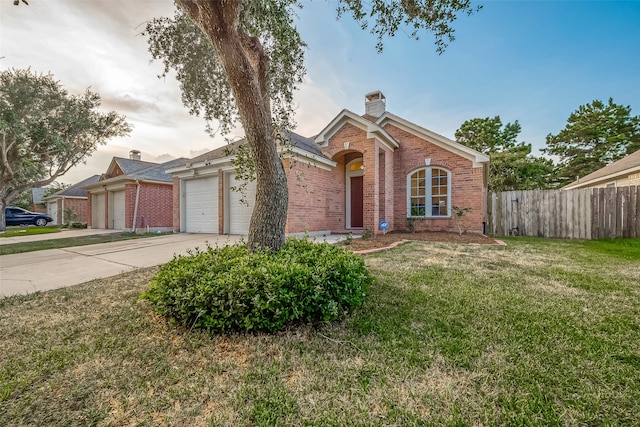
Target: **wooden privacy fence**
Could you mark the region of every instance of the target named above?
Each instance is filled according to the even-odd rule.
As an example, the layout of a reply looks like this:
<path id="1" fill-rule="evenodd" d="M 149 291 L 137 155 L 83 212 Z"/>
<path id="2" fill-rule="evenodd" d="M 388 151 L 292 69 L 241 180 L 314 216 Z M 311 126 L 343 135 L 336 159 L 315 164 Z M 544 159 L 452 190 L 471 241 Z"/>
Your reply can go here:
<path id="1" fill-rule="evenodd" d="M 559 238 L 590 239 L 624 237 L 640 237 L 640 186 L 566 190 L 536 190 L 489 193 L 487 207 L 487 233 L 500 236 L 514 235 Z"/>

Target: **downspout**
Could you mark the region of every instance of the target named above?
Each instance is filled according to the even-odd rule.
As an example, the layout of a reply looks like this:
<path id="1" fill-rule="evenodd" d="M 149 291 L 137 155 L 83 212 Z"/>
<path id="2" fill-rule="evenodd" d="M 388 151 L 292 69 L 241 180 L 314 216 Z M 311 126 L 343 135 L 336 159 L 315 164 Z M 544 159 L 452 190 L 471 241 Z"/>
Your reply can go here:
<path id="1" fill-rule="evenodd" d="M 65 207 L 64 206 L 65 198 L 66 197 L 62 196 L 62 212 L 60 213 L 61 223 L 60 225 L 64 225 L 64 211 Z M 57 221 L 57 218 L 56 219 Z"/>
<path id="2" fill-rule="evenodd" d="M 140 184 L 138 179 L 136 179 L 136 184 L 137 186 L 135 203 L 134 210 L 133 221 L 132 228 L 132 232 L 136 233 L 136 226 L 138 207 L 139 202 Z"/>

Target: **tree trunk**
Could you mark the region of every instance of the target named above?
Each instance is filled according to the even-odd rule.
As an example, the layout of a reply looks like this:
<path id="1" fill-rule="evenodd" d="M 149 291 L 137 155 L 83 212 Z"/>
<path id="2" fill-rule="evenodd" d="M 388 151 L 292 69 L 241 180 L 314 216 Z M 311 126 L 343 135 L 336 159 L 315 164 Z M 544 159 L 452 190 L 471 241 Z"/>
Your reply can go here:
<path id="1" fill-rule="evenodd" d="M 6 231 L 6 220 L 5 211 L 6 203 L 4 199 L 0 197 L 0 232 L 2 232 Z"/>
<path id="2" fill-rule="evenodd" d="M 288 192 L 286 175 L 277 148 L 273 132 L 267 76 L 269 58 L 265 55 L 259 40 L 248 35 L 240 28 L 239 21 L 242 1 L 238 0 L 176 0 L 187 14 L 211 41 L 215 51 L 225 71 L 237 105 L 240 118 L 255 166 L 257 184 L 255 204 L 250 224 L 248 246 L 251 251 L 260 248 L 278 250 L 283 245 L 288 205 Z"/>

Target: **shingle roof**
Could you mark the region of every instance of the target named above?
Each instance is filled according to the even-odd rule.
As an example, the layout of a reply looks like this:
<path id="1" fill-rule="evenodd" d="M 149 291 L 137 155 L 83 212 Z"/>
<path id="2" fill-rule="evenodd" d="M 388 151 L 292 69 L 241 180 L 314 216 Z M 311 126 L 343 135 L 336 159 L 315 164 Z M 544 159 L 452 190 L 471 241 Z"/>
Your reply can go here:
<path id="1" fill-rule="evenodd" d="M 93 184 L 99 181 L 100 175 L 94 175 L 90 177 L 71 186 L 57 192 L 47 197 L 47 199 L 57 197 L 88 197 L 88 192 L 83 188 L 89 185 Z"/>
<path id="2" fill-rule="evenodd" d="M 614 162 L 598 170 L 593 172 L 566 186 L 567 187 L 574 187 L 591 182 L 596 181 L 599 179 L 612 175 L 620 174 L 630 169 L 640 167 L 640 150 L 630 154 L 625 157 Z"/>
<path id="3" fill-rule="evenodd" d="M 144 161 L 118 157 L 114 157 L 113 159 L 118 165 L 121 169 L 124 175 L 128 175 L 141 170 L 152 166 L 157 165 L 157 163 L 149 162 Z"/>
<path id="4" fill-rule="evenodd" d="M 32 199 L 34 204 L 42 203 L 47 190 L 46 188 L 33 188 L 31 189 L 32 195 Z"/>
<path id="5" fill-rule="evenodd" d="M 168 169 L 185 163 L 189 159 L 183 158 L 179 158 L 160 164 L 155 164 L 152 166 L 127 175 L 129 177 L 135 179 L 168 182 L 172 182 L 172 176 L 164 172 Z"/>
<path id="6" fill-rule="evenodd" d="M 188 160 L 192 164 L 203 162 L 209 160 L 216 160 L 233 154 L 236 148 L 246 142 L 245 138 L 240 140 L 219 148 L 213 150 Z M 290 134 L 292 145 L 316 155 L 323 156 L 320 147 L 313 139 L 302 136 L 292 131 Z"/>

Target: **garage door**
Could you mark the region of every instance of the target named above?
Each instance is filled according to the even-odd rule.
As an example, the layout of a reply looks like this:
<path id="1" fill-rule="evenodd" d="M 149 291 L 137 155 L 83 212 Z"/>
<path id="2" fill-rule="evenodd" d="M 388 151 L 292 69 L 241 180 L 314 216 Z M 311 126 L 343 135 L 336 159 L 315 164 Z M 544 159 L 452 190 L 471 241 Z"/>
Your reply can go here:
<path id="1" fill-rule="evenodd" d="M 229 188 L 229 207 L 228 205 L 229 219 L 228 223 L 229 227 L 228 233 L 232 234 L 247 234 L 249 229 L 250 220 L 255 202 L 256 188 L 256 182 L 248 182 L 243 195 L 240 191 L 234 191 Z M 242 183 L 235 180 L 236 174 L 231 174 L 229 180 L 230 186 L 239 187 Z"/>
<path id="2" fill-rule="evenodd" d="M 105 197 L 104 193 L 100 194 L 96 194 L 92 196 L 93 200 L 92 207 L 92 228 L 101 229 L 105 229 Z"/>
<path id="3" fill-rule="evenodd" d="M 58 223 L 57 219 L 58 207 L 58 203 L 57 198 L 56 200 L 50 201 L 47 204 L 47 214 L 53 218 L 53 222 L 49 223 L 52 225 L 57 225 Z"/>
<path id="4" fill-rule="evenodd" d="M 218 177 L 203 178 L 188 180 L 185 181 L 184 190 L 185 195 L 184 200 L 185 231 L 195 233 L 218 233 Z"/>
<path id="5" fill-rule="evenodd" d="M 121 230 L 126 228 L 125 223 L 125 191 L 124 190 L 120 191 L 112 192 L 113 198 L 112 197 L 111 213 L 110 217 L 112 220 L 112 228 L 114 229 Z"/>

